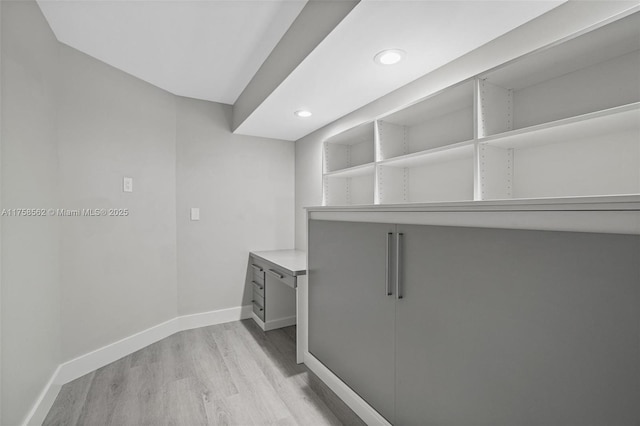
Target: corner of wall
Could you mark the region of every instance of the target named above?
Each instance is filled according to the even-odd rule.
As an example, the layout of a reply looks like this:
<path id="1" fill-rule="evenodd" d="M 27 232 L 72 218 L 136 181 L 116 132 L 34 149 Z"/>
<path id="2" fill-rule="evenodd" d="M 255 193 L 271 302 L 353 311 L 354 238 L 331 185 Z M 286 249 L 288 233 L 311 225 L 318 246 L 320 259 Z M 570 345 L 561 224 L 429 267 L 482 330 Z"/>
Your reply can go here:
<path id="1" fill-rule="evenodd" d="M 2 182 L 4 181 L 2 178 L 2 98 L 2 85 L 3 87 L 2 79 L 3 75 L 2 70 L 2 9 L 2 2 L 0 2 L 0 212 L 3 208 L 2 197 Z M 2 316 L 3 293 L 2 274 L 2 226 L 3 220 L 0 215 L 0 348 L 2 347 L 2 323 L 3 325 Z M 3 389 L 2 366 L 2 350 L 0 349 L 0 422 L 1 424 L 3 419 L 2 414 Z"/>
<path id="2" fill-rule="evenodd" d="M 0 199 L 3 208 L 17 209 L 38 207 L 57 208 L 58 180 L 57 138 L 55 127 L 56 107 L 57 41 L 34 0 L 21 2 L 1 2 L 0 8 L 1 58 L 0 62 L 1 92 L 2 90 L 0 169 L 2 185 Z M 0 249 L 1 333 L 1 399 L 3 424 L 18 424 L 29 409 L 32 401 L 38 397 L 60 361 L 60 281 L 58 257 L 59 226 L 54 217 L 29 218 L 5 215 L 0 222 L 2 242 Z M 12 297 L 10 303 L 5 298 L 9 293 Z"/>

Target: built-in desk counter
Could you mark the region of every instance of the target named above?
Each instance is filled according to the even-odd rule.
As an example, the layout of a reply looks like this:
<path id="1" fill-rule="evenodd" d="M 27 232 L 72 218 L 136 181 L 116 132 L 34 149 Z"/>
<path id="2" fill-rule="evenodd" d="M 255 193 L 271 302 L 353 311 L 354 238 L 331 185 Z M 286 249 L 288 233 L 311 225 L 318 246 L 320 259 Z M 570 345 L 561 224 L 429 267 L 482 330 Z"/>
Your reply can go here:
<path id="1" fill-rule="evenodd" d="M 263 330 L 267 331 L 296 324 L 296 290 L 298 283 L 298 277 L 306 274 L 306 253 L 298 250 L 277 250 L 275 251 L 260 251 L 250 252 L 250 266 L 253 270 L 252 275 L 253 295 L 252 299 L 253 309 L 253 318 Z"/>
<path id="2" fill-rule="evenodd" d="M 268 263 L 276 270 L 293 277 L 306 274 L 306 252 L 299 250 L 275 250 L 273 251 L 259 251 L 251 252 L 250 255 L 254 258 Z"/>
<path id="3" fill-rule="evenodd" d="M 253 299 L 252 297 L 253 310 L 252 317 L 261 328 L 266 331 L 297 324 L 297 362 L 301 364 L 305 347 L 301 342 L 306 342 L 306 335 L 303 331 L 304 327 L 304 313 L 299 310 L 301 293 L 298 289 L 298 285 L 302 280 L 306 285 L 307 261 L 306 252 L 298 250 L 275 250 L 273 251 L 258 251 L 250 252 L 250 266 L 252 270 Z"/>

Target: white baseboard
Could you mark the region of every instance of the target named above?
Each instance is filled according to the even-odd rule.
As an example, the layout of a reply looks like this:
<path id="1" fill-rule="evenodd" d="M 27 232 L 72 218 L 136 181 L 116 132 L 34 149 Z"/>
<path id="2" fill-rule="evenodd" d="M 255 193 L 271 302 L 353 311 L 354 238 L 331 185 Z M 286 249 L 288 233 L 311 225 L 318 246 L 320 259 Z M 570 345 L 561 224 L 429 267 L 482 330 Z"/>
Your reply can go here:
<path id="1" fill-rule="evenodd" d="M 180 331 L 230 322 L 250 318 L 252 313 L 252 305 L 238 307 L 187 315 L 177 317 L 147 329 L 61 364 L 55 371 L 24 420 L 22 425 L 41 425 L 59 392 L 63 385 L 167 337 Z"/>
<path id="2" fill-rule="evenodd" d="M 314 373 L 369 426 L 391 426 L 391 424 L 334 374 L 309 352 L 305 352 L 304 357 L 304 364 Z"/>
<path id="3" fill-rule="evenodd" d="M 207 312 L 180 316 L 176 318 L 179 324 L 179 331 L 182 331 L 197 328 L 245 319 L 251 318 L 252 310 L 252 304 L 244 306 Z"/>
<path id="4" fill-rule="evenodd" d="M 35 403 L 26 417 L 23 423 L 25 425 L 41 426 L 56 398 L 62 386 L 62 385 L 55 383 L 55 380 L 60 371 L 60 366 L 58 366 L 53 374 L 38 397 Z"/>
<path id="5" fill-rule="evenodd" d="M 289 326 L 296 325 L 297 317 L 295 316 L 291 316 L 274 320 L 267 321 L 265 322 L 260 319 L 256 314 L 252 312 L 251 316 L 255 322 L 259 325 L 262 330 L 267 331 Z"/>
<path id="6" fill-rule="evenodd" d="M 165 338 L 179 331 L 179 326 L 178 317 L 152 327 L 105 346 L 66 362 L 60 365 L 59 372 L 56 378 L 56 383 L 62 385 L 74 380 L 108 364 L 137 351 L 149 345 Z"/>
<path id="7" fill-rule="evenodd" d="M 289 326 L 296 325 L 296 315 L 268 321 L 265 322 L 265 331 L 273 330 L 276 329 Z"/>
<path id="8" fill-rule="evenodd" d="M 265 324 L 253 311 L 252 314 L 252 319 L 259 325 L 262 330 L 265 330 Z"/>

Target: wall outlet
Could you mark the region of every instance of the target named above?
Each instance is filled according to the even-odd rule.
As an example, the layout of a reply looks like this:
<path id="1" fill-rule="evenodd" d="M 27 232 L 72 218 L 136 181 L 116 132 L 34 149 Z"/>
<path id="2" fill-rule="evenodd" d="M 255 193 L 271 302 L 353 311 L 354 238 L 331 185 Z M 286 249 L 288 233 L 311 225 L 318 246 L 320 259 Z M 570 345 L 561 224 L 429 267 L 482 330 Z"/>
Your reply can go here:
<path id="1" fill-rule="evenodd" d="M 199 208 L 191 208 L 190 211 L 190 217 L 192 221 L 196 221 L 200 220 L 200 213 Z"/>
<path id="2" fill-rule="evenodd" d="M 123 191 L 126 192 L 133 192 L 133 178 L 129 177 L 124 177 L 123 180 Z"/>

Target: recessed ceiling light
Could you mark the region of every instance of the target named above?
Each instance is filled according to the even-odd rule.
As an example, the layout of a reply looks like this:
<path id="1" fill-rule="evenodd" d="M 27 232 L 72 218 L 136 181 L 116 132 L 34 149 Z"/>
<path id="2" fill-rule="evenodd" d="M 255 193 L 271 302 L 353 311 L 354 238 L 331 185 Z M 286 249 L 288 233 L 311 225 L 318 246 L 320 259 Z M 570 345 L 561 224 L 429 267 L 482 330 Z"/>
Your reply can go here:
<path id="1" fill-rule="evenodd" d="M 294 112 L 294 115 L 301 118 L 307 118 L 311 116 L 312 114 L 310 111 L 306 110 L 299 110 Z"/>
<path id="2" fill-rule="evenodd" d="M 395 64 L 399 62 L 403 59 L 406 54 L 403 50 L 397 49 L 388 49 L 382 51 L 378 53 L 374 56 L 374 61 L 379 64 L 384 65 L 391 65 Z"/>

